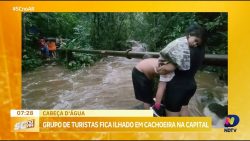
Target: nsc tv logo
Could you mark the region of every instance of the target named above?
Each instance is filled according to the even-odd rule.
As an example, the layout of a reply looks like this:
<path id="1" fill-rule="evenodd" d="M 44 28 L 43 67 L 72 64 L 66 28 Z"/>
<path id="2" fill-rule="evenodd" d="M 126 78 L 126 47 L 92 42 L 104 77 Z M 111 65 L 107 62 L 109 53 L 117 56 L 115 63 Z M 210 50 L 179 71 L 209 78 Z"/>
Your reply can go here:
<path id="1" fill-rule="evenodd" d="M 238 125 L 240 119 L 239 118 L 237 115 L 228 115 L 226 118 L 224 126 L 224 132 L 236 132 L 237 130 L 236 128 L 232 128 L 235 127 L 237 125 Z"/>

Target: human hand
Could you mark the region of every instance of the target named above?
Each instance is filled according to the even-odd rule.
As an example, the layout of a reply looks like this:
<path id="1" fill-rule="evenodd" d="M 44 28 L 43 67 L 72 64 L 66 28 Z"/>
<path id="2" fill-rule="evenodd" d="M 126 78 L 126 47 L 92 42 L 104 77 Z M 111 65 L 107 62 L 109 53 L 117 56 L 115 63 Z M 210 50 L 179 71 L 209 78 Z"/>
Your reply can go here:
<path id="1" fill-rule="evenodd" d="M 157 72 L 161 75 L 165 75 L 169 73 L 174 71 L 176 68 L 176 66 L 174 64 L 170 63 L 162 65 L 157 68 Z"/>

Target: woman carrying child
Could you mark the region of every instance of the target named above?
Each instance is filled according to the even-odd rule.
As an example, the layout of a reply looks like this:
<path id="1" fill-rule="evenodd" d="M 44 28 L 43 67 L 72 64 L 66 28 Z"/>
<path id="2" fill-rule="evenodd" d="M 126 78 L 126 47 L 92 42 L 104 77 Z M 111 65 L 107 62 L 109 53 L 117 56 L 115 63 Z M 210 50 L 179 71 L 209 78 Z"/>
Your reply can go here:
<path id="1" fill-rule="evenodd" d="M 162 116 L 159 112 L 162 108 L 166 108 L 167 116 L 189 116 L 188 105 L 189 101 L 194 94 L 196 90 L 196 83 L 194 77 L 198 69 L 201 65 L 205 54 L 205 50 L 203 46 L 206 40 L 206 33 L 204 28 L 197 24 L 193 24 L 186 29 L 186 35 L 182 37 L 176 39 L 167 45 L 160 53 L 160 59 L 149 59 L 143 60 L 137 64 L 133 70 L 132 75 L 133 82 L 135 95 L 138 100 L 144 102 L 144 107 L 147 108 L 151 106 L 154 111 L 155 115 Z M 153 87 L 152 83 L 153 77 L 158 75 L 164 75 L 169 80 L 165 81 L 159 80 L 158 88 L 156 95 L 156 101 L 153 100 L 154 95 L 152 91 Z M 160 106 L 162 102 L 164 106 Z M 162 100 L 164 95 L 164 100 Z"/>

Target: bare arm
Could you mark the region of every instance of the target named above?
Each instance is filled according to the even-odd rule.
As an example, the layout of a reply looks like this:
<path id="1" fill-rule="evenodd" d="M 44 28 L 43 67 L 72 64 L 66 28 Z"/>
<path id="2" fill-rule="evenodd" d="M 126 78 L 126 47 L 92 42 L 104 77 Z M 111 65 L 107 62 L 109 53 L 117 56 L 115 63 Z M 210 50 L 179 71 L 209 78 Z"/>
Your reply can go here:
<path id="1" fill-rule="evenodd" d="M 174 64 L 170 63 L 168 63 L 168 64 L 160 66 L 157 68 L 157 72 L 161 75 L 164 75 L 169 73 L 175 71 L 176 67 Z"/>
<path id="2" fill-rule="evenodd" d="M 156 101 L 155 102 L 157 103 L 161 103 L 161 101 L 163 97 L 166 87 L 166 84 L 168 83 L 160 81 L 159 80 L 158 87 L 156 95 Z"/>

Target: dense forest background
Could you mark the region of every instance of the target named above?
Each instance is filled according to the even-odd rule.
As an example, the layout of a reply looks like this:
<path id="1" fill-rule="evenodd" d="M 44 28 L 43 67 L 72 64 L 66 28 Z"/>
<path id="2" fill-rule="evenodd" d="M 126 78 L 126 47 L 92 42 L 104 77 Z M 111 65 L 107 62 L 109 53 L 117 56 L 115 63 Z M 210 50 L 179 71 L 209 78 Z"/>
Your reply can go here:
<path id="1" fill-rule="evenodd" d="M 200 24 L 206 28 L 208 32 L 208 38 L 206 46 L 206 53 L 213 54 L 227 54 L 228 46 L 227 42 L 228 28 L 228 17 L 227 13 L 217 13 L 213 12 L 209 13 L 169 13 L 171 12 L 163 13 L 114 13 L 108 12 L 110 13 L 23 13 L 22 19 L 23 25 L 22 67 L 23 72 L 29 71 L 43 64 L 38 43 L 38 39 L 41 37 L 50 37 L 67 39 L 62 47 L 65 48 L 88 49 L 109 50 L 126 50 L 131 47 L 127 41 L 130 40 L 135 40 L 147 44 L 147 50 L 155 52 L 159 51 L 168 43 L 174 39 L 184 35 L 185 29 L 190 24 L 195 22 Z M 77 69 L 94 63 L 98 58 L 98 56 L 86 54 L 76 54 L 71 62 L 67 62 L 63 60 L 68 68 Z M 223 79 L 227 79 L 227 68 L 209 67 L 204 67 L 210 71 L 217 71 Z"/>

